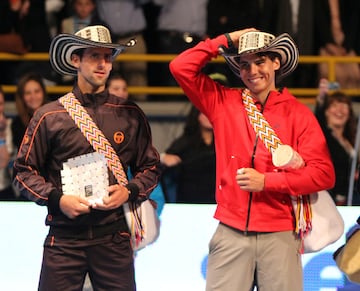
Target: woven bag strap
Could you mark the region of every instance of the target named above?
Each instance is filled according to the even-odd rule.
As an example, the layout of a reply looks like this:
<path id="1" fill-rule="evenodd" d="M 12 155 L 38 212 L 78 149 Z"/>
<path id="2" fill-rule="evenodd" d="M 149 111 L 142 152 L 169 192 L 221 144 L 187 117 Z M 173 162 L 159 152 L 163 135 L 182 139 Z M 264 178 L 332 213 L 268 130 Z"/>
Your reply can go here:
<path id="1" fill-rule="evenodd" d="M 244 89 L 242 93 L 242 98 L 244 106 L 248 116 L 248 118 L 256 134 L 257 134 L 271 154 L 276 150 L 279 145 L 283 145 L 281 141 L 263 115 L 257 107 L 248 89 Z"/>

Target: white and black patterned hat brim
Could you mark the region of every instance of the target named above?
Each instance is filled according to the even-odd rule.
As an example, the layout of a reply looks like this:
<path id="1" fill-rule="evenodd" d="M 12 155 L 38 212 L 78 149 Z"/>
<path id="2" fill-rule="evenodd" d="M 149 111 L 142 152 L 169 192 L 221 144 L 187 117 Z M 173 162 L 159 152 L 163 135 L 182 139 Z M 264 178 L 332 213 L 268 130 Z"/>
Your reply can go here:
<path id="1" fill-rule="evenodd" d="M 279 54 L 281 58 L 280 62 L 281 66 L 277 77 L 282 78 L 294 71 L 298 64 L 299 56 L 299 52 L 297 47 L 295 43 L 288 33 L 284 33 L 275 38 L 268 44 L 262 47 L 257 48 L 244 51 L 240 53 L 234 52 L 234 49 L 229 49 L 222 47 L 219 49 L 220 53 L 224 58 L 227 63 L 235 75 L 239 76 L 239 72 L 240 68 L 239 61 L 242 56 L 250 54 L 268 52 L 273 52 Z"/>
<path id="2" fill-rule="evenodd" d="M 109 48 L 113 50 L 112 58 L 115 58 L 128 47 L 132 47 L 136 44 L 136 40 L 132 39 L 126 44 L 107 43 L 103 42 L 95 41 L 81 37 L 76 35 L 68 34 L 60 34 L 53 38 L 50 47 L 49 52 L 49 56 L 50 62 L 53 68 L 57 73 L 67 75 L 77 75 L 77 70 L 72 64 L 71 60 L 71 56 L 74 51 L 78 49 L 83 49 L 93 47 Z M 107 30 L 105 27 L 97 26 L 97 28 L 102 28 Z M 93 29 L 95 27 L 88 27 Z"/>

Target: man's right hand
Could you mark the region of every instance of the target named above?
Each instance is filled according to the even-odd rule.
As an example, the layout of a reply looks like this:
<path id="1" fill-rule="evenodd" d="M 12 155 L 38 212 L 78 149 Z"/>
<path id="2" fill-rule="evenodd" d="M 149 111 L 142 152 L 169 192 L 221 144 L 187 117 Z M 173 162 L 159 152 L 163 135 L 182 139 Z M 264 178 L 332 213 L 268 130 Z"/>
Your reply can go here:
<path id="1" fill-rule="evenodd" d="M 91 205 L 88 200 L 81 197 L 76 196 L 72 195 L 63 195 L 60 199 L 60 208 L 63 213 L 72 220 L 80 215 L 88 213 L 91 211 Z"/>

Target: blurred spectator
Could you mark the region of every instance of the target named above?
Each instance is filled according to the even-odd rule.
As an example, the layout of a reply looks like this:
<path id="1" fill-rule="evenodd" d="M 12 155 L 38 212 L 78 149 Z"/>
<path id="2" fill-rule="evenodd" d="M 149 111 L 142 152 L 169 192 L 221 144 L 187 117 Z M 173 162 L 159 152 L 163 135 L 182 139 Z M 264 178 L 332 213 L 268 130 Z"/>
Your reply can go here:
<path id="1" fill-rule="evenodd" d="M 149 0 L 96 0 L 97 8 L 98 13 L 101 19 L 107 23 L 107 27 L 111 30 L 114 42 L 121 43 L 125 43 L 134 37 L 138 43 L 128 53 L 135 54 L 147 54 L 147 46 L 143 34 L 146 27 L 146 20 L 142 6 L 144 4 Z M 143 61 L 130 61 L 128 62 L 114 63 L 112 71 L 120 73 L 122 75 L 126 76 L 129 86 L 147 86 L 147 62 Z M 129 97 L 137 101 L 145 101 L 147 98 L 146 94 L 137 94 Z"/>
<path id="2" fill-rule="evenodd" d="M 49 30 L 51 38 L 57 35 L 61 29 L 60 28 L 62 20 L 63 19 L 72 13 L 72 12 L 68 6 L 70 6 L 70 1 L 72 0 L 45 0 L 45 5 L 47 22 L 49 27 Z"/>
<path id="3" fill-rule="evenodd" d="M 21 34 L 21 21 L 28 12 L 29 6 L 29 2 L 15 1 L 0 1 L 0 52 L 6 52 L 20 54 L 26 53 L 28 50 L 24 45 L 24 40 Z"/>
<path id="4" fill-rule="evenodd" d="M 166 197 L 168 202 L 195 203 L 215 203 L 215 156 L 214 139 L 212 125 L 205 115 L 200 112 L 196 107 L 192 106 L 187 118 L 182 135 L 173 141 L 169 147 L 161 155 L 161 162 L 164 167 L 162 179 L 162 184 L 164 187 Z M 216 72 L 208 76 L 222 85 L 228 86 L 229 82 L 225 75 Z"/>
<path id="5" fill-rule="evenodd" d="M 160 7 L 160 10 L 158 18 L 158 25 L 156 31 L 156 51 L 160 54 L 177 54 L 188 48 L 192 47 L 206 37 L 206 28 L 207 0 L 153 0 L 154 3 Z M 159 63 L 154 66 L 154 83 L 159 86 L 178 86 L 177 82 L 176 82 L 169 71 L 168 62 Z M 186 100 L 184 95 L 176 97 L 176 95 L 168 96 L 161 95 L 163 96 L 152 96 L 153 99 L 166 100 L 164 99 L 171 100 L 179 99 Z"/>
<path id="6" fill-rule="evenodd" d="M 12 170 L 11 163 L 14 153 L 14 149 L 12 144 L 11 131 L 11 119 L 6 116 L 4 111 L 5 107 L 5 99 L 4 92 L 0 86 L 0 200 L 16 200 L 16 196 L 11 184 L 12 180 Z"/>
<path id="7" fill-rule="evenodd" d="M 100 19 L 97 13 L 96 6 L 96 0 L 70 0 L 72 9 L 70 16 L 65 18 L 61 21 L 60 32 L 61 33 L 76 34 L 74 33 L 78 31 L 87 26 L 92 25 L 104 25 L 106 26 L 105 22 Z M 66 75 L 58 76 L 62 81 L 62 83 L 67 84 L 71 84 L 74 80 L 73 76 Z"/>
<path id="8" fill-rule="evenodd" d="M 182 135 L 174 140 L 161 156 L 161 162 L 164 168 L 163 172 L 162 181 L 166 197 L 168 202 L 193 203 L 215 203 L 215 153 L 213 131 L 212 126 L 206 116 L 199 111 L 196 107 L 192 106 L 187 118 Z M 208 75 L 209 77 L 223 85 L 229 86 L 229 82 L 226 76 L 221 73 L 216 72 Z"/>
<path id="9" fill-rule="evenodd" d="M 21 33 L 24 39 L 25 46 L 29 48 L 29 52 L 34 53 L 48 53 L 50 42 L 50 32 L 46 16 L 45 4 L 45 0 L 32 0 L 30 1 L 26 0 L 22 3 L 29 3 L 28 9 L 21 20 Z M 23 75 L 29 72 L 36 72 L 44 77 L 44 81 L 47 80 L 53 82 L 56 76 L 51 69 L 49 62 L 39 61 L 28 61 L 22 62 L 18 62 L 16 73 L 16 81 Z"/>
<path id="10" fill-rule="evenodd" d="M 183 134 L 173 142 L 165 152 L 161 154 L 161 162 L 165 167 L 162 180 L 167 198 L 169 202 L 192 203 L 215 203 L 215 153 L 212 126 L 204 114 L 200 113 L 195 107 L 192 107 L 187 119 Z"/>
<path id="11" fill-rule="evenodd" d="M 47 95 L 46 88 L 43 81 L 42 76 L 36 73 L 30 72 L 21 77 L 17 85 L 17 90 L 15 98 L 16 103 L 16 107 L 18 115 L 14 119 L 11 126 L 12 133 L 13 143 L 17 150 L 19 149 L 27 126 L 34 112 L 41 106 L 46 103 L 47 99 Z"/>
<path id="12" fill-rule="evenodd" d="M 316 55 L 318 54 L 315 43 L 315 20 L 322 11 L 315 12 L 315 6 L 318 1 L 308 0 L 278 0 L 273 3 L 275 7 L 275 11 L 273 10 L 271 15 L 276 21 L 275 26 L 275 30 L 270 32 L 276 35 L 285 32 L 289 33 L 296 43 L 298 47 L 300 55 Z M 317 66 L 313 64 L 299 64 L 296 70 L 292 74 L 282 81 L 279 85 L 289 87 L 316 87 L 318 82 L 317 73 Z"/>
<path id="13" fill-rule="evenodd" d="M 207 33 L 208 37 L 213 38 L 221 34 L 226 33 L 229 31 L 233 31 L 240 28 L 255 27 L 260 30 L 273 33 L 276 29 L 277 19 L 272 15 L 277 14 L 279 0 L 256 0 L 244 2 L 245 1 L 232 0 L 228 0 L 225 6 L 223 0 L 208 0 L 207 11 Z"/>
<path id="14" fill-rule="evenodd" d="M 105 25 L 105 22 L 101 20 L 97 13 L 96 6 L 96 0 L 71 0 L 72 14 L 66 18 L 61 21 L 61 28 L 60 33 L 64 33 L 73 34 L 83 28 L 90 25 Z"/>
<path id="15" fill-rule="evenodd" d="M 129 93 L 128 95 L 127 83 L 126 81 L 121 75 L 117 74 L 112 74 L 108 79 L 107 83 L 107 87 L 110 93 L 122 98 L 127 99 L 128 99 Z"/>
<path id="16" fill-rule="evenodd" d="M 348 201 L 349 183 L 351 172 L 352 161 L 355 155 L 354 147 L 356 132 L 356 120 L 353 109 L 351 98 L 340 91 L 336 91 L 329 94 L 330 84 L 327 79 L 321 79 L 319 83 L 319 93 L 317 97 L 317 101 L 315 110 L 315 114 L 323 130 L 330 152 L 331 157 L 334 165 L 336 177 L 335 185 L 333 189 L 329 189 L 330 194 L 337 205 L 347 205 Z M 353 205 L 359 205 L 357 194 L 354 191 L 354 198 L 352 202 Z M 358 178 L 358 172 L 355 177 Z"/>
<path id="17" fill-rule="evenodd" d="M 208 37 L 213 38 L 221 34 L 247 27 L 255 27 L 261 30 L 274 33 L 276 18 L 269 16 L 276 12 L 277 8 L 273 0 L 256 0 L 248 1 L 228 0 L 224 6 L 224 0 L 208 0 L 207 9 L 207 28 L 206 32 Z M 207 65 L 206 72 L 221 72 L 226 75 L 232 87 L 233 86 L 243 86 L 241 80 L 231 72 L 228 66 L 224 63 L 212 63 Z"/>
<path id="18" fill-rule="evenodd" d="M 25 14 L 27 14 L 28 8 L 28 3 L 22 3 L 22 1 L 0 1 L 0 52 L 5 52 L 9 53 L 22 54 L 28 52 L 29 48 L 26 47 L 22 33 L 22 27 L 21 23 Z M 0 79 L 2 84 L 14 84 L 16 77 L 16 66 L 19 63 L 12 61 L 1 61 Z"/>
<path id="19" fill-rule="evenodd" d="M 358 16 L 360 12 L 360 2 L 356 0 L 319 0 L 313 2 L 316 6 L 316 35 L 317 45 L 319 49 L 319 55 L 324 56 L 356 56 L 360 54 L 360 21 Z M 340 83 L 342 89 L 359 87 L 360 79 L 360 71 L 358 63 L 338 63 L 335 67 L 336 80 Z M 320 77 L 328 77 L 329 69 L 327 63 L 321 63 L 319 66 L 319 73 Z"/>

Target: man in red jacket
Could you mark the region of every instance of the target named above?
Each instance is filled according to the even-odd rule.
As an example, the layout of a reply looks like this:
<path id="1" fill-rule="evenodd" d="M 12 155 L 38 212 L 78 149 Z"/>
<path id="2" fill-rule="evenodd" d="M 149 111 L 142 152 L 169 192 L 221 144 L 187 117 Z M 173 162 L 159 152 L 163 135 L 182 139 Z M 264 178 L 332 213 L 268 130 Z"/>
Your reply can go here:
<path id="1" fill-rule="evenodd" d="M 215 136 L 217 176 L 216 181 L 216 192 L 217 208 L 214 216 L 220 222 L 216 231 L 210 242 L 206 290 L 251 290 L 255 278 L 258 288 L 262 291 L 272 290 L 281 291 L 302 291 L 301 240 L 295 231 L 296 223 L 291 200 L 293 198 L 333 187 L 335 179 L 334 171 L 324 136 L 315 117 L 309 108 L 297 101 L 286 88 L 276 90 L 276 79 L 284 77 L 292 72 L 297 66 L 299 54 L 295 43 L 287 33 L 277 37 L 251 28 L 224 34 L 212 39 L 207 39 L 194 47 L 185 51 L 172 61 L 170 65 L 171 72 L 194 105 L 207 116 L 213 126 Z M 219 54 L 223 55 L 229 66 L 245 85 L 245 89 L 230 88 L 220 85 L 202 73 L 202 69 L 212 58 L 216 58 Z M 301 168 L 291 169 L 275 166 L 272 154 L 279 144 L 288 145 L 303 158 L 304 164 Z M 265 131 L 260 131 L 267 121 L 268 125 Z M 272 129 L 276 135 L 268 134 Z"/>

